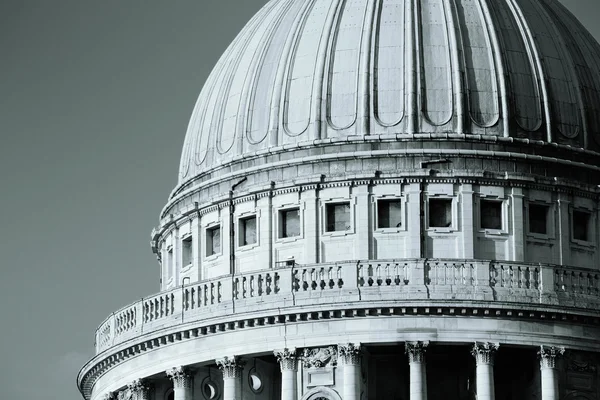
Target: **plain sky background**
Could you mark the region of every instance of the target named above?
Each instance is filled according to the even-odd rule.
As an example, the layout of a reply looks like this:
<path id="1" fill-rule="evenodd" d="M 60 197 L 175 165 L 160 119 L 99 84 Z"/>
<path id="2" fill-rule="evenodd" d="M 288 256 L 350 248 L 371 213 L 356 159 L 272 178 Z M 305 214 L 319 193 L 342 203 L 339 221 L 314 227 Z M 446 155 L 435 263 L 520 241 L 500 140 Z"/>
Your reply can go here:
<path id="1" fill-rule="evenodd" d="M 0 399 L 15 400 L 49 399 L 80 400 L 74 381 L 79 368 L 93 355 L 94 330 L 112 311 L 159 290 L 158 264 L 150 249 L 150 230 L 157 225 L 159 213 L 176 181 L 179 157 L 192 107 L 210 70 L 232 39 L 266 0 L 38 0 L 0 0 L 0 267 Z M 561 0 L 600 40 L 600 0 Z"/>

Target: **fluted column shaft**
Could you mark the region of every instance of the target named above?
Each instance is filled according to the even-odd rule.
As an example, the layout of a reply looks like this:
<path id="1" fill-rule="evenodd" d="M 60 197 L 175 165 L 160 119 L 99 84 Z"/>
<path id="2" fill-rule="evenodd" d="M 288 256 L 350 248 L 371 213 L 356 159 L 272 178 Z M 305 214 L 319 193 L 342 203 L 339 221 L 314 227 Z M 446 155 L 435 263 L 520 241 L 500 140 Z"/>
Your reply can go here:
<path id="1" fill-rule="evenodd" d="M 223 400 L 242 400 L 242 373 L 245 362 L 241 360 L 236 356 L 231 357 L 225 357 L 215 361 L 222 372 L 223 376 Z"/>
<path id="2" fill-rule="evenodd" d="M 274 354 L 278 360 L 281 370 L 281 400 L 296 400 L 297 396 L 297 367 L 298 361 L 296 353 L 296 349 L 292 349 L 292 350 L 285 348 L 286 349 L 274 351 Z"/>
<path id="3" fill-rule="evenodd" d="M 192 376 L 189 371 L 181 367 L 177 367 L 166 371 L 167 376 L 170 378 L 173 383 L 174 400 L 193 400 L 193 394 L 192 390 L 193 386 L 193 381 Z"/>
<path id="4" fill-rule="evenodd" d="M 561 348 L 541 346 L 540 350 L 538 351 L 538 355 L 540 358 L 541 382 L 542 400 L 559 400 L 559 391 L 558 372 L 556 366 L 556 359 L 564 353 L 565 349 Z"/>
<path id="5" fill-rule="evenodd" d="M 494 374 L 494 369 L 493 371 L 495 353 L 499 347 L 499 344 L 491 343 L 475 343 L 471 353 L 476 358 L 476 378 L 477 400 L 495 400 Z"/>
<path id="6" fill-rule="evenodd" d="M 338 352 L 341 362 L 343 365 L 343 400 L 360 400 L 361 388 L 361 383 L 360 379 L 362 354 L 361 353 L 360 343 L 356 344 L 349 343 L 349 344 L 338 345 Z"/>
<path id="7" fill-rule="evenodd" d="M 410 400 L 427 400 L 427 385 L 426 370 L 425 353 L 428 342 L 411 342 L 406 344 L 406 352 L 409 358 L 410 378 Z"/>

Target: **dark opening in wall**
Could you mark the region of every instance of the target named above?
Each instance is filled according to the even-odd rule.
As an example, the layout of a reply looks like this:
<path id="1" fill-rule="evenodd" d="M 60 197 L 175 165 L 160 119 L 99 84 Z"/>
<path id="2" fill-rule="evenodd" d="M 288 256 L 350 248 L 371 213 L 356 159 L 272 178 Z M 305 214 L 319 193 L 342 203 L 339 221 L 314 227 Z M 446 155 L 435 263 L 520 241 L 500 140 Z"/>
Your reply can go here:
<path id="1" fill-rule="evenodd" d="M 548 234 L 548 218 L 549 206 L 545 205 L 530 203 L 528 212 L 529 216 L 528 220 L 529 224 L 529 232 L 539 234 Z"/>
<path id="2" fill-rule="evenodd" d="M 591 215 L 590 213 L 583 211 L 574 210 L 572 215 L 573 235 L 574 240 L 589 241 L 589 223 Z"/>
<path id="3" fill-rule="evenodd" d="M 206 252 L 207 256 L 210 256 L 221 253 L 221 230 L 219 225 L 208 228 L 206 231 Z"/>
<path id="4" fill-rule="evenodd" d="M 494 200 L 485 200 L 483 198 L 480 202 L 480 213 L 481 229 L 493 229 L 498 230 L 502 229 L 502 201 Z"/>
<path id="5" fill-rule="evenodd" d="M 292 208 L 279 211 L 279 238 L 284 238 L 300 236 L 300 212 L 299 208 Z"/>
<path id="6" fill-rule="evenodd" d="M 326 232 L 341 231 L 346 231 L 351 229 L 350 222 L 350 202 L 345 202 L 343 203 L 332 203 L 326 205 Z"/>
<path id="7" fill-rule="evenodd" d="M 184 267 L 190 265 L 192 262 L 192 236 L 188 236 L 182 240 L 182 266 Z"/>
<path id="8" fill-rule="evenodd" d="M 452 227 L 452 199 L 429 199 L 429 227 Z"/>
<path id="9" fill-rule="evenodd" d="M 239 242 L 240 240 L 239 246 L 244 246 L 258 243 L 257 242 L 257 220 L 256 216 L 252 216 L 240 219 L 239 229 L 240 233 Z"/>
<path id="10" fill-rule="evenodd" d="M 377 228 L 388 228 L 401 227 L 402 223 L 401 200 L 397 199 L 382 199 L 377 201 Z"/>

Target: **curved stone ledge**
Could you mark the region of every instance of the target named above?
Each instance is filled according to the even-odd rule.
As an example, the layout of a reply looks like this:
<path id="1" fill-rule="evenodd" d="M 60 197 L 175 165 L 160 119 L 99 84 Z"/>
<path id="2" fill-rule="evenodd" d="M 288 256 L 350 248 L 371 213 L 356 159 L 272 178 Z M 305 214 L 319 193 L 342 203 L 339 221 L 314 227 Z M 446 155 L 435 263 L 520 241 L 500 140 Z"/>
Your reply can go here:
<path id="1" fill-rule="evenodd" d="M 352 303 L 364 303 L 366 307 L 379 302 L 413 301 L 480 302 L 494 306 L 516 304 L 543 307 L 559 306 L 571 313 L 597 313 L 600 306 L 600 271 L 555 266 L 493 261 L 419 259 L 421 260 L 355 261 L 289 267 L 223 277 L 180 287 L 145 298 L 114 313 L 102 323 L 96 332 L 96 354 L 143 334 L 148 334 L 178 324 L 210 320 L 214 318 L 272 309 L 285 309 L 296 306 L 340 305 Z"/>

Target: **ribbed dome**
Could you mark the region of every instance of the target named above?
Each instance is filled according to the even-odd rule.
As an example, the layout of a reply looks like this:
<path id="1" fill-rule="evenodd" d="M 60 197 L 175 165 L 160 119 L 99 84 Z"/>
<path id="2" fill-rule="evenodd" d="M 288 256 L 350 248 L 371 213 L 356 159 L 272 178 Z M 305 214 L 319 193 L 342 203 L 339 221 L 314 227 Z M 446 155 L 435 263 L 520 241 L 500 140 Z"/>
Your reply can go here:
<path id="1" fill-rule="evenodd" d="M 600 46 L 578 21 L 556 0 L 272 0 L 251 20 L 220 59 L 200 95 L 189 124 L 180 165 L 180 184 L 222 164 L 259 153 L 329 139 L 362 141 L 395 135 L 400 138 L 420 133 L 450 133 L 533 139 L 596 150 L 600 149 Z"/>

